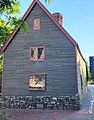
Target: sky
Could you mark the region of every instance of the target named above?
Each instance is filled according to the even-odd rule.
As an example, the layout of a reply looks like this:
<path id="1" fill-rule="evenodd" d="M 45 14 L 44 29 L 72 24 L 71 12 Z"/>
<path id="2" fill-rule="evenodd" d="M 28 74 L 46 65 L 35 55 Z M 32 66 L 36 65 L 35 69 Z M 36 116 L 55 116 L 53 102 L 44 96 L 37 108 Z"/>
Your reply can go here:
<path id="1" fill-rule="evenodd" d="M 45 3 L 45 0 L 40 0 L 45 7 L 47 8 L 50 13 L 54 13 L 57 12 L 61 13 L 64 17 L 64 26 L 63 26 L 67 31 L 73 38 L 78 44 L 80 48 L 82 54 L 85 59 L 89 62 L 89 56 L 94 56 L 94 0 L 52 0 L 52 2 L 51 4 Z M 20 0 L 21 4 L 21 15 L 22 17 L 32 2 L 34 0 Z"/>

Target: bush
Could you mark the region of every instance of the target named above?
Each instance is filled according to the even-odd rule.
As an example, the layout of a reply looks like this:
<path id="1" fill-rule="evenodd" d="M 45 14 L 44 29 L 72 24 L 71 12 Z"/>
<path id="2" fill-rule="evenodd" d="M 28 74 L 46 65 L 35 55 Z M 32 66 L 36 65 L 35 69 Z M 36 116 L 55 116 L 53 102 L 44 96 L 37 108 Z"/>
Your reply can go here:
<path id="1" fill-rule="evenodd" d="M 94 84 L 92 80 L 89 80 L 88 83 L 88 85 Z"/>

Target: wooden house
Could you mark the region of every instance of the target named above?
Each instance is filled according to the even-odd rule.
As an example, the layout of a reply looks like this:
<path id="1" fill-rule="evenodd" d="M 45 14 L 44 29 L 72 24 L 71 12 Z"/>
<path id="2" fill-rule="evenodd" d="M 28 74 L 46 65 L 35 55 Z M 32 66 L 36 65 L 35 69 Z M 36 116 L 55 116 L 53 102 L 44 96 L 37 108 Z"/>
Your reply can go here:
<path id="1" fill-rule="evenodd" d="M 2 86 L 2 95 L 5 96 L 73 96 L 77 94 L 79 95 L 81 101 L 87 92 L 86 77 L 86 64 L 84 59 L 81 53 L 78 45 L 76 42 L 62 26 L 63 18 L 63 16 L 59 13 L 57 13 L 51 14 L 44 6 L 39 0 L 34 0 L 31 5 L 28 9 L 23 17 L 24 20 L 26 21 L 30 28 L 30 31 L 23 33 L 20 30 L 20 26 L 16 29 L 13 32 L 2 49 L 3 55 L 3 65 Z"/>

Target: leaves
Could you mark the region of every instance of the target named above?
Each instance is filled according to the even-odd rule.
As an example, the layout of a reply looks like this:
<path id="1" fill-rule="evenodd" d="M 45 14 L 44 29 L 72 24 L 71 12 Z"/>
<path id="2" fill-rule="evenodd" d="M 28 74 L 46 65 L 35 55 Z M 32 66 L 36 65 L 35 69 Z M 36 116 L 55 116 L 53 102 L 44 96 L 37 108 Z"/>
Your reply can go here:
<path id="1" fill-rule="evenodd" d="M 17 27 L 21 20 L 21 19 L 18 18 L 17 15 L 20 14 L 20 8 L 19 10 L 20 2 L 17 0 L 0 0 L 0 49 L 1 51 L 2 46 L 3 46 L 10 35 L 14 29 L 15 28 Z M 0 91 L 1 89 L 2 75 L 2 65 L 3 67 L 2 63 L 3 65 L 2 60 L 2 53 L 0 52 Z"/>
<path id="2" fill-rule="evenodd" d="M 0 0 L 0 12 L 3 13 L 5 12 L 5 13 L 12 13 L 13 11 L 18 12 L 18 8 L 20 11 L 19 6 L 20 6 L 20 2 L 18 0 Z M 17 11 L 15 11 L 17 9 Z M 15 9 L 16 8 L 16 9 Z"/>
<path id="3" fill-rule="evenodd" d="M 29 30 L 29 28 L 27 24 L 22 18 L 18 18 L 18 14 L 20 14 L 20 7 L 19 9 L 20 5 L 20 2 L 17 0 L 1 0 L 0 3 L 0 11 L 1 15 L 0 22 L 0 50 L 5 43 L 8 38 L 12 32 L 13 30 L 17 28 L 20 23 L 21 27 L 21 31 L 24 31 L 22 32 Z"/>
<path id="4" fill-rule="evenodd" d="M 10 25 L 8 25 L 10 24 L 6 25 L 6 22 L 0 18 L 0 50 L 4 44 L 9 36 L 13 29 L 12 26 L 10 29 Z"/>
<path id="5" fill-rule="evenodd" d="M 86 70 L 87 74 L 87 81 L 90 82 L 92 81 L 92 76 L 90 72 L 90 67 L 86 61 L 86 68 L 87 72 Z"/>
<path id="6" fill-rule="evenodd" d="M 30 29 L 27 23 L 25 23 L 27 22 L 22 19 L 18 19 L 20 20 L 16 21 L 15 28 L 19 25 L 20 25 L 20 29 L 22 33 L 23 32 L 30 31 Z"/>
<path id="7" fill-rule="evenodd" d="M 19 0 L 0 0 L 0 51 L 2 47 L 5 43 L 10 35 L 14 29 L 16 29 L 20 24 L 20 28 L 22 32 L 24 32 L 28 30 L 29 32 L 29 27 L 25 21 L 21 18 L 18 18 L 18 14 L 20 14 L 20 4 Z M 1 75 L 2 77 L 2 53 L 0 53 L 0 88 L 1 86 L 1 80 L 2 82 L 1 78 L 2 79 Z"/>
<path id="8" fill-rule="evenodd" d="M 45 0 L 45 2 L 48 2 L 49 4 L 53 1 L 51 0 Z"/>

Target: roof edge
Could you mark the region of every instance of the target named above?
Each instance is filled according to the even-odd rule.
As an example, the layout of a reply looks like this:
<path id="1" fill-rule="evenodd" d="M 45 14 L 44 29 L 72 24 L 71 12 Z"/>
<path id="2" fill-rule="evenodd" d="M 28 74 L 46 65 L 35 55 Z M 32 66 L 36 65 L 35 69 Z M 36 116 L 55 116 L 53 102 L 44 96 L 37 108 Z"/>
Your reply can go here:
<path id="1" fill-rule="evenodd" d="M 77 48 L 81 56 L 85 63 L 86 63 L 86 61 L 83 56 L 80 49 L 78 44 L 77 43 Z"/>
<path id="2" fill-rule="evenodd" d="M 54 17 L 44 6 L 40 1 L 37 1 L 38 5 L 42 8 L 51 19 L 58 27 L 66 36 L 68 39 L 69 37 L 69 39 L 75 47 L 77 44 L 76 42 L 69 34 L 58 22 Z"/>
<path id="3" fill-rule="evenodd" d="M 44 6 L 39 0 L 33 0 L 32 4 L 30 6 L 24 15 L 23 18 L 25 20 L 30 12 L 33 8 L 36 3 L 39 5 L 50 18 L 57 26 L 65 35 L 71 42 L 73 45 L 77 47 L 84 61 L 86 60 L 84 59 L 82 54 L 81 53 L 80 49 L 77 43 L 70 35 L 58 22 L 53 16 Z M 20 24 L 17 28 L 18 29 L 15 29 L 12 33 L 3 47 L 1 51 L 2 52 L 4 52 L 5 51 L 7 47 L 10 43 L 12 39 L 15 35 L 19 29 L 20 28 Z"/>

